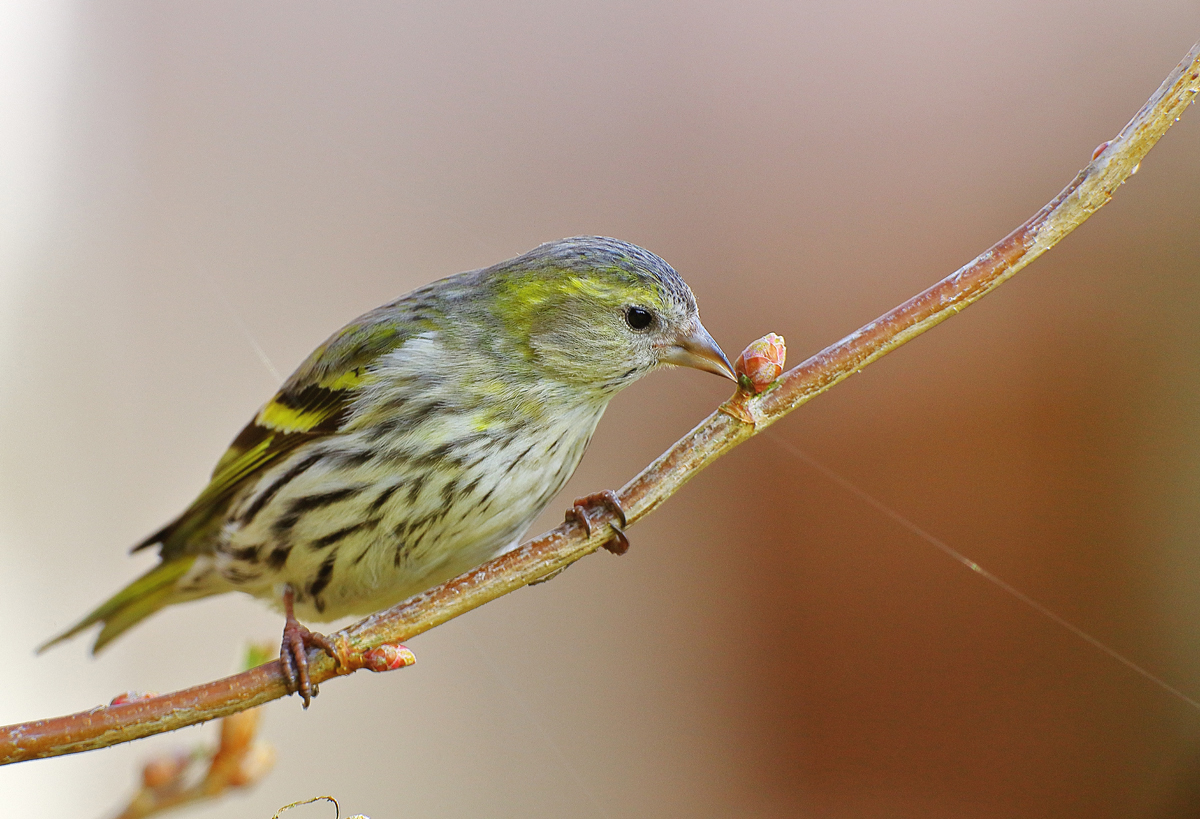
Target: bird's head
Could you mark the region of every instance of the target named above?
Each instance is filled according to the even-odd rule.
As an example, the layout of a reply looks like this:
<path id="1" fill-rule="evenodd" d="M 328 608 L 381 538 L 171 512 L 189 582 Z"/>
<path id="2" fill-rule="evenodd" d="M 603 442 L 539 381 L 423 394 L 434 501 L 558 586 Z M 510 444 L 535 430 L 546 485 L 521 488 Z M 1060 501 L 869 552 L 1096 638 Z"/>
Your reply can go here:
<path id="1" fill-rule="evenodd" d="M 701 324 L 693 293 L 680 276 L 661 258 L 635 245 L 603 237 L 578 237 L 545 244 L 528 253 L 483 272 L 495 288 L 495 311 L 499 321 L 516 332 L 524 355 L 536 368 L 557 379 L 610 395 L 660 365 L 690 366 L 734 379 L 727 357 Z"/>

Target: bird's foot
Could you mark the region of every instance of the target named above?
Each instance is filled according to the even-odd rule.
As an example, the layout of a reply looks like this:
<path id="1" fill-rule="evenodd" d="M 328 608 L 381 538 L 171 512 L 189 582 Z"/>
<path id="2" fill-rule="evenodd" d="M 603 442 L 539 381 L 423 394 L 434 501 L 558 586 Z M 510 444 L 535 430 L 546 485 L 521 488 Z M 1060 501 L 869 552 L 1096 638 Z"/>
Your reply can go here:
<path id="1" fill-rule="evenodd" d="M 623 530 L 628 523 L 626 514 L 615 492 L 611 490 L 605 490 L 575 500 L 572 507 L 566 511 L 565 520 L 581 524 L 589 538 L 592 534 L 593 530 L 587 507 L 593 504 L 598 504 L 608 509 L 620 520 L 620 525 L 610 522 L 614 537 L 604 544 L 604 548 L 617 555 L 625 554 L 629 547 L 629 541 Z"/>
<path id="2" fill-rule="evenodd" d="M 322 649 L 340 666 L 341 659 L 332 641 L 324 635 L 310 630 L 298 621 L 294 615 L 294 592 L 289 585 L 284 593 L 284 603 L 286 618 L 280 652 L 281 667 L 289 692 L 301 694 L 305 710 L 310 705 L 312 697 L 316 696 L 318 692 L 317 686 L 311 683 L 309 670 L 308 653 L 309 649 L 316 648 Z"/>

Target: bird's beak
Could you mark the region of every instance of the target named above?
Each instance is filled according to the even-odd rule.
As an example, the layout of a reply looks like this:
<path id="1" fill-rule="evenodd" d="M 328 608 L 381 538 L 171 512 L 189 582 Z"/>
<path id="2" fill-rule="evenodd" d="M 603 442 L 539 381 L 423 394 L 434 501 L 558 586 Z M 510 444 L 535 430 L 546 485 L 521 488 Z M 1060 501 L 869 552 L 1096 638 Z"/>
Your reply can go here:
<path id="1" fill-rule="evenodd" d="M 722 376 L 731 380 L 737 381 L 731 366 L 722 350 L 700 323 L 696 320 L 690 333 L 683 335 L 663 349 L 660 360 L 664 363 L 695 368 Z"/>

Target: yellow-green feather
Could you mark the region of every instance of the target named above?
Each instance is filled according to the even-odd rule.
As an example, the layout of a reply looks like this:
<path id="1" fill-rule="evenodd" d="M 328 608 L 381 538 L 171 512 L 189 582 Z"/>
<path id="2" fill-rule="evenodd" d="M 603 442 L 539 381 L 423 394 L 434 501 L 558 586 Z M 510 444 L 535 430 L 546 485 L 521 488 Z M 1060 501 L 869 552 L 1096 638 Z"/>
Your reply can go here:
<path id="1" fill-rule="evenodd" d="M 175 592 L 175 583 L 190 570 L 195 560 L 195 556 L 187 556 L 162 563 L 135 580 L 67 631 L 57 636 L 38 648 L 39 653 L 58 643 L 70 638 L 97 623 L 103 623 L 103 627 L 93 647 L 93 653 L 97 652 L 113 639 L 138 622 L 168 604 L 180 601 Z"/>
<path id="2" fill-rule="evenodd" d="M 361 365 L 310 383 L 297 382 L 295 378 L 263 406 L 253 421 L 244 428 L 217 463 L 209 483 L 180 517 L 138 545 L 135 549 L 161 543 L 164 560 L 183 554 L 194 554 L 207 549 L 209 530 L 219 527 L 225 507 L 239 487 L 303 443 L 331 433 L 339 426 L 355 391 L 370 377 L 366 368 Z"/>

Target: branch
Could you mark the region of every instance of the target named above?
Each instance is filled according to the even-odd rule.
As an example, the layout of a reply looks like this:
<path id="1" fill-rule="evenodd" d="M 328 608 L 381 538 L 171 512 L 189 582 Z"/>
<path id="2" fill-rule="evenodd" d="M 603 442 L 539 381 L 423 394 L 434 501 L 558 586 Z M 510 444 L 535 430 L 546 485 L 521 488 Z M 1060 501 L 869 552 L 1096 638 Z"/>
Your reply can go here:
<path id="1" fill-rule="evenodd" d="M 275 751 L 270 745 L 257 739 L 257 732 L 262 713 L 258 708 L 229 715 L 220 721 L 219 744 L 214 748 L 195 748 L 190 752 L 177 750 L 169 751 L 150 760 L 143 766 L 141 787 L 116 819 L 143 819 L 184 806 L 219 798 L 230 790 L 251 788 L 262 780 L 274 765 Z M 260 665 L 270 657 L 272 652 L 269 645 L 250 645 L 247 650 L 243 668 Z M 147 698 L 130 692 L 117 698 L 114 702 Z"/>
<path id="2" fill-rule="evenodd" d="M 275 759 L 275 750 L 270 746 L 255 739 L 261 715 L 261 710 L 252 709 L 229 715 L 221 720 L 219 745 L 214 749 L 197 749 L 191 753 L 172 752 L 152 759 L 143 767 L 142 786 L 116 819 L 143 819 L 184 806 L 219 798 L 229 791 L 253 787 L 272 769 Z"/>
<path id="3" fill-rule="evenodd" d="M 1136 171 L 1141 160 L 1200 92 L 1200 43 L 1196 45 L 1118 136 L 1098 148 L 1091 161 L 1062 192 L 1023 225 L 958 271 L 789 371 L 759 396 L 742 390 L 616 493 L 631 524 L 650 513 L 715 459 L 821 393 L 986 295 L 1049 249 L 1111 199 L 1115 190 Z M 320 682 L 372 664 L 363 660 L 380 647 L 390 647 L 532 582 L 546 579 L 603 545 L 609 536 L 606 526 L 598 526 L 590 538 L 576 524 L 564 524 L 508 553 L 419 596 L 371 616 L 331 636 L 351 662 L 339 667 L 323 652 L 312 663 L 313 681 Z M 263 704 L 288 693 L 277 660 L 238 675 L 168 695 L 56 718 L 0 728 L 0 764 L 91 750 L 214 719 Z M 591 519 L 608 521 L 603 512 L 597 507 Z"/>

